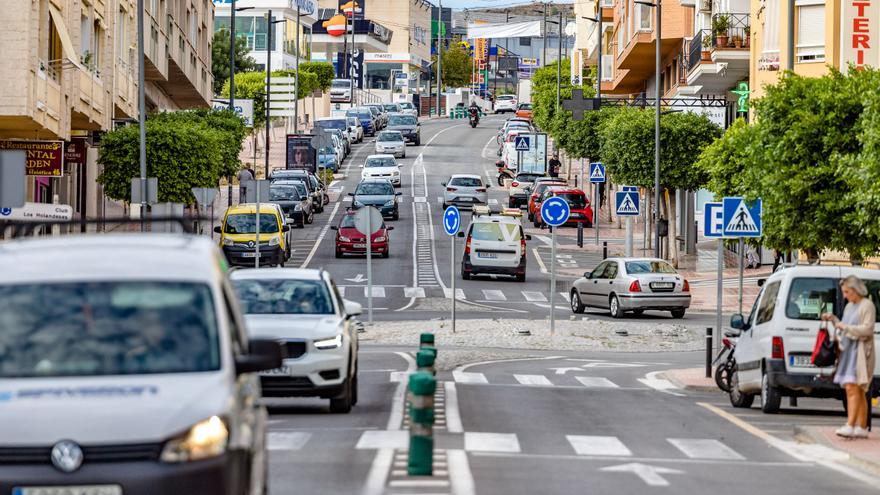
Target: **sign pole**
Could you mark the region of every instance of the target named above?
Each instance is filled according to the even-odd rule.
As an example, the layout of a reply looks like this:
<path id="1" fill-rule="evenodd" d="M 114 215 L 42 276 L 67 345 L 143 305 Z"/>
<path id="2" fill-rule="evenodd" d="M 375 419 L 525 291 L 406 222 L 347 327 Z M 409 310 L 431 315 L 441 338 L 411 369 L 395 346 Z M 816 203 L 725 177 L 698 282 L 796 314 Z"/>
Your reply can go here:
<path id="1" fill-rule="evenodd" d="M 523 152 L 522 151 L 518 151 L 517 167 L 517 171 L 522 171 Z"/>
<path id="2" fill-rule="evenodd" d="M 738 312 L 742 315 L 743 297 L 743 280 L 744 258 L 744 238 L 740 236 L 739 240 L 738 279 L 739 290 L 738 297 Z"/>
<path id="3" fill-rule="evenodd" d="M 600 239 L 599 227 L 600 223 L 600 215 L 601 199 L 599 198 L 600 190 L 600 183 L 594 184 L 595 190 L 593 209 L 594 214 L 594 218 L 595 240 L 597 246 L 599 245 Z"/>
<path id="4" fill-rule="evenodd" d="M 632 257 L 633 247 L 633 231 L 632 218 L 629 216 L 627 216 L 625 222 L 626 235 L 625 240 L 625 257 Z"/>
<path id="5" fill-rule="evenodd" d="M 367 256 L 368 300 L 368 320 L 369 324 L 373 324 L 373 294 L 372 287 L 373 289 L 372 270 L 372 257 L 371 253 L 372 249 L 371 241 L 372 233 L 372 215 L 368 213 L 367 218 L 366 246 Z"/>
<path id="6" fill-rule="evenodd" d="M 550 332 L 551 336 L 555 335 L 555 318 L 554 295 L 556 291 L 556 276 L 555 272 L 556 256 L 556 227 L 551 227 L 551 250 L 550 291 L 549 299 L 550 307 Z"/>
<path id="7" fill-rule="evenodd" d="M 451 282 L 452 304 L 451 312 L 452 326 L 452 333 L 456 333 L 456 316 L 455 279 L 456 281 L 455 272 L 455 261 L 456 235 L 451 236 L 451 247 L 452 249 L 450 258 L 451 274 Z"/>
<path id="8" fill-rule="evenodd" d="M 718 261 L 717 265 L 716 310 L 716 330 L 714 342 L 719 345 L 721 337 L 721 331 L 723 323 L 722 309 L 723 287 L 724 250 L 724 241 L 722 237 L 717 240 L 717 257 Z"/>
<path id="9" fill-rule="evenodd" d="M 256 235 L 255 268 L 259 268 L 260 264 L 260 191 L 260 181 L 255 179 L 256 203 L 256 216 L 255 214 L 256 221 L 256 225 L 255 229 Z"/>

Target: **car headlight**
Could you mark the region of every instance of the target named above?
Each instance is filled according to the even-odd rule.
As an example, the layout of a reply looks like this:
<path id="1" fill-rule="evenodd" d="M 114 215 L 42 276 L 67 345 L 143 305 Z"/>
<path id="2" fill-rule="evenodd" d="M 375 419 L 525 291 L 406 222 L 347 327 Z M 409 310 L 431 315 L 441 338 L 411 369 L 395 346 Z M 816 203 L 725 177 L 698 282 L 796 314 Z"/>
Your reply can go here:
<path id="1" fill-rule="evenodd" d="M 381 243 L 387 241 L 387 238 L 383 236 L 381 236 L 376 238 L 375 238 L 373 242 Z"/>
<path id="2" fill-rule="evenodd" d="M 400 172 L 398 171 L 393 171 L 393 174 L 391 175 L 398 176 L 400 175 Z"/>
<path id="3" fill-rule="evenodd" d="M 294 206 L 294 210 L 296 211 L 300 211 L 302 210 L 302 206 L 298 204 Z"/>
<path id="4" fill-rule="evenodd" d="M 213 416 L 194 425 L 184 434 L 167 442 L 163 448 L 160 458 L 161 462 L 175 463 L 196 461 L 218 456 L 223 454 L 226 450 L 229 435 L 227 426 L 223 420 L 217 416 Z"/>
<path id="5" fill-rule="evenodd" d="M 383 205 L 387 207 L 394 206 L 394 201 L 393 199 L 388 201 Z"/>
<path id="6" fill-rule="evenodd" d="M 351 242 L 351 240 L 349 237 L 345 236 L 339 236 L 338 239 L 341 242 Z"/>
<path id="7" fill-rule="evenodd" d="M 323 350 L 327 350 L 339 348 L 342 344 L 342 335 L 340 334 L 332 338 L 314 341 L 314 346 L 318 349 Z"/>
<path id="8" fill-rule="evenodd" d="M 273 237 L 269 239 L 268 244 L 270 246 L 276 246 L 280 245 L 280 237 Z"/>
<path id="9" fill-rule="evenodd" d="M 234 245 L 234 241 L 228 238 L 223 238 L 222 243 L 225 246 L 232 246 Z"/>

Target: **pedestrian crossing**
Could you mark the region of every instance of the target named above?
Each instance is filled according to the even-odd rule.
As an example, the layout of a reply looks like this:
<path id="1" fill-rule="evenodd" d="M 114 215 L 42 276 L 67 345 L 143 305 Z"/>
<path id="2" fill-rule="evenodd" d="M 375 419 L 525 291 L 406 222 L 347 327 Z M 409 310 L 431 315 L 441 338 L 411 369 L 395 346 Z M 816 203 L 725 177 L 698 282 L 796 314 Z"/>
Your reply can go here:
<path id="1" fill-rule="evenodd" d="M 527 303 L 549 303 L 549 293 L 540 291 L 527 291 L 512 289 L 483 289 L 455 288 L 456 299 L 482 303 L 502 303 L 506 302 Z M 405 299 L 414 298 L 418 299 L 427 298 L 450 298 L 452 290 L 448 288 L 444 289 L 436 285 L 429 285 L 422 287 L 411 287 L 400 285 L 374 285 L 372 289 L 373 298 Z M 368 297 L 368 289 L 366 285 L 338 285 L 342 295 L 347 298 L 355 300 Z M 569 293 L 560 291 L 556 300 L 557 304 L 569 301 Z M 430 272 L 430 280 L 436 280 Z"/>
<path id="2" fill-rule="evenodd" d="M 452 374 L 454 382 L 468 384 L 484 384 L 514 386 L 541 387 L 570 387 L 603 390 L 610 390 L 621 389 L 625 390 L 642 389 L 649 390 L 644 385 L 634 380 L 630 382 L 616 382 L 606 377 L 598 376 L 586 376 L 577 374 L 577 368 L 573 368 L 574 373 L 552 374 L 548 375 L 538 374 L 495 374 L 488 376 L 483 373 L 454 370 Z M 564 371 L 566 368 L 557 368 Z"/>
<path id="3" fill-rule="evenodd" d="M 461 434 L 452 434 L 446 443 L 470 453 L 526 454 L 535 453 L 550 453 L 559 455 L 606 458 L 661 457 L 682 462 L 691 461 L 748 461 L 747 457 L 717 438 L 655 438 L 643 439 L 623 438 L 613 435 L 592 435 L 587 432 L 548 434 L 541 435 L 539 442 L 533 434 L 522 437 L 515 433 L 465 431 Z M 306 453 L 313 449 L 324 449 L 329 441 L 334 447 L 358 450 L 407 449 L 409 441 L 408 429 L 392 430 L 369 429 L 364 431 L 334 432 L 310 431 L 268 431 L 267 436 L 267 447 L 270 453 L 270 459 L 282 460 L 284 455 L 302 451 Z"/>

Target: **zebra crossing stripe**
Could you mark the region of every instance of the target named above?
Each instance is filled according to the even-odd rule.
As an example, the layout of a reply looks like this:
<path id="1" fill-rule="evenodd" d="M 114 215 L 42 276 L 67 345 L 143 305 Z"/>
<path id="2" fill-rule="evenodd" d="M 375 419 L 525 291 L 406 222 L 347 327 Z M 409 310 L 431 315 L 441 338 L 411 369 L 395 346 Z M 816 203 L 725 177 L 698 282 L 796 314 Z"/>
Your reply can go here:
<path id="1" fill-rule="evenodd" d="M 487 384 L 488 382 L 484 374 L 482 373 L 468 372 L 453 370 L 453 378 L 455 382 L 464 383 L 474 383 Z"/>
<path id="2" fill-rule="evenodd" d="M 496 301 L 504 301 L 508 299 L 501 290 L 482 290 L 482 293 L 485 300 Z"/>
<path id="3" fill-rule="evenodd" d="M 386 298 L 385 288 L 384 286 L 372 286 L 372 298 Z M 365 298 L 369 297 L 369 287 L 364 287 L 363 291 Z"/>
<path id="4" fill-rule="evenodd" d="M 513 374 L 514 377 L 520 384 L 534 386 L 553 386 L 552 382 L 544 375 L 533 375 Z"/>
<path id="5" fill-rule="evenodd" d="M 729 447 L 717 440 L 711 439 L 678 439 L 670 438 L 666 440 L 674 446 L 688 457 L 694 459 L 729 460 L 744 460 L 744 457 Z"/>
<path id="6" fill-rule="evenodd" d="M 408 298 L 425 298 L 426 296 L 425 291 L 423 287 L 405 287 L 404 290 L 404 296 Z"/>
<path id="7" fill-rule="evenodd" d="M 273 451 L 293 451 L 300 450 L 308 441 L 313 434 L 306 432 L 276 432 L 267 432 L 267 449 Z"/>
<path id="8" fill-rule="evenodd" d="M 466 451 L 518 453 L 521 451 L 517 436 L 516 434 L 473 432 L 464 432 L 464 446 Z"/>
<path id="9" fill-rule="evenodd" d="M 543 293 L 536 291 L 521 291 L 522 294 L 528 302 L 547 302 L 547 298 Z"/>
<path id="10" fill-rule="evenodd" d="M 599 456 L 632 456 L 632 452 L 616 437 L 612 436 L 596 436 L 574 435 L 567 435 L 566 438 L 574 450 L 578 455 Z"/>
<path id="11" fill-rule="evenodd" d="M 344 297 L 345 295 L 345 293 L 346 287 L 341 287 L 337 286 L 337 288 L 339 291 L 341 296 Z"/>
<path id="12" fill-rule="evenodd" d="M 465 294 L 463 290 L 464 289 L 456 289 L 455 292 L 455 298 L 458 300 L 465 300 L 466 298 Z M 444 297 L 448 299 L 451 299 L 452 289 L 450 288 L 445 288 L 444 291 Z"/>
<path id="13" fill-rule="evenodd" d="M 568 292 L 559 292 L 560 295 L 565 301 L 570 302 L 570 293 Z"/>
<path id="14" fill-rule="evenodd" d="M 618 388 L 620 387 L 606 378 L 602 377 L 591 377 L 579 376 L 575 378 L 582 384 L 586 387 L 593 388 Z"/>
<path id="15" fill-rule="evenodd" d="M 355 448 L 360 450 L 367 449 L 404 449 L 408 446 L 409 440 L 409 432 L 405 430 L 369 430 L 362 433 Z"/>

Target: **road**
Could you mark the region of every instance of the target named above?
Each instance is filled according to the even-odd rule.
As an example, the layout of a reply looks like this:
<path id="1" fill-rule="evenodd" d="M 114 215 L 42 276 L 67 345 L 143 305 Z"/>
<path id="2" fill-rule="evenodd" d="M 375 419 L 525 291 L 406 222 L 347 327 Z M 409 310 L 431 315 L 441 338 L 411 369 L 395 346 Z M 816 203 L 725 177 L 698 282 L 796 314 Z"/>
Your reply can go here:
<path id="1" fill-rule="evenodd" d="M 330 415 L 325 401 L 303 399 L 270 401 L 270 492 L 274 495 L 297 493 L 387 495 L 421 494 L 494 495 L 527 493 L 572 494 L 717 493 L 721 494 L 766 493 L 800 495 L 807 493 L 857 494 L 875 491 L 880 480 L 839 461 L 834 452 L 820 446 L 806 447 L 793 441 L 795 424 L 836 425 L 842 422 L 837 401 L 810 400 L 771 417 L 757 409 L 733 409 L 723 394 L 679 390 L 663 378 L 662 371 L 701 366 L 702 353 L 636 353 L 488 350 L 507 358 L 473 362 L 438 373 L 437 420 L 435 427 L 435 476 L 417 478 L 406 476 L 405 379 L 414 366 L 417 336 L 410 347 L 363 345 L 361 353 L 360 402 L 349 415 Z M 452 245 L 438 223 L 443 180 L 453 173 L 479 173 L 494 183 L 494 133 L 501 119 L 489 117 L 475 130 L 460 121 L 429 121 L 422 124 L 422 147 L 410 146 L 403 167 L 401 218 L 393 224 L 391 259 L 374 259 L 374 318 L 376 322 L 447 317 Z M 530 243 L 526 283 L 518 283 L 498 277 L 456 281 L 459 318 L 504 317 L 542 319 L 549 313 L 549 249 L 538 230 L 528 229 L 535 237 Z M 295 253 L 288 265 L 328 269 L 348 298 L 367 305 L 364 258 L 335 259 L 331 226 L 337 222 L 360 175 L 358 166 L 373 149 L 371 141 L 357 147 L 345 166 L 346 177 L 331 186 L 336 203 L 312 225 L 295 232 Z M 557 286 L 557 315 L 566 317 L 571 313 L 564 298 L 570 279 Z M 712 326 L 714 315 L 692 313 L 681 320 L 687 325 Z M 566 260 L 588 271 L 599 261 L 585 253 Z M 622 321 L 672 321 L 667 313 L 649 313 Z M 507 196 L 499 187 L 490 189 L 492 204 L 503 204 Z M 588 311 L 587 318 L 611 319 L 606 313 Z M 452 259 L 461 260 L 461 244 Z"/>

